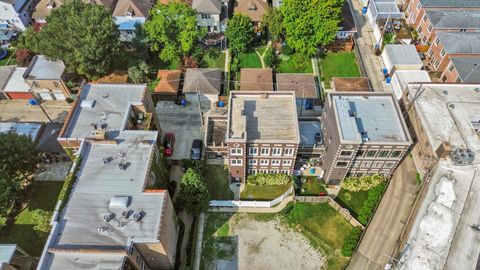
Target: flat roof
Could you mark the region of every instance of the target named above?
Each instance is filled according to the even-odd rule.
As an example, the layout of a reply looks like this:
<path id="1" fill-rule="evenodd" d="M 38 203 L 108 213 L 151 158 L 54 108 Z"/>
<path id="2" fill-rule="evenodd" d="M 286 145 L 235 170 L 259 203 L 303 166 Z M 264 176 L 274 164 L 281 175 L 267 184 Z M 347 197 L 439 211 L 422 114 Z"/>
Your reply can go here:
<path id="1" fill-rule="evenodd" d="M 405 130 L 405 125 L 398 112 L 394 98 L 391 94 L 382 94 L 364 93 L 360 94 L 354 93 L 332 93 L 330 94 L 337 118 L 340 134 L 345 141 L 366 142 L 370 141 L 377 142 L 410 142 L 410 139 Z"/>
<path id="2" fill-rule="evenodd" d="M 154 92 L 159 93 L 172 94 L 176 95 L 178 92 L 180 83 L 180 79 L 182 74 L 182 70 L 158 70 L 157 74 L 157 78 L 159 79 Z"/>
<path id="3" fill-rule="evenodd" d="M 437 36 L 440 41 L 444 47 L 445 51 L 450 54 L 480 54 L 480 32 L 436 32 Z M 461 42 L 458 41 L 461 40 Z"/>
<path id="4" fill-rule="evenodd" d="M 395 70 L 393 77 L 398 81 L 399 89 L 395 88 L 394 86 L 393 91 L 397 99 L 401 98 L 403 94 L 403 92 L 409 83 L 422 82 L 431 82 L 430 76 L 429 75 L 427 71 L 423 70 Z"/>
<path id="5" fill-rule="evenodd" d="M 273 82 L 273 72 L 271 68 L 242 68 L 240 72 L 240 91 L 274 91 Z"/>
<path id="6" fill-rule="evenodd" d="M 390 60 L 393 65 L 423 65 L 415 46 L 414 45 L 398 44 L 387 44 L 384 49 Z"/>
<path id="7" fill-rule="evenodd" d="M 43 124 L 39 123 L 17 122 L 0 122 L 0 133 L 4 133 L 13 132 L 19 135 L 27 136 L 31 138 L 33 142 L 36 142 L 40 135 L 40 132 L 42 128 Z"/>
<path id="8" fill-rule="evenodd" d="M 460 78 L 463 83 L 480 83 L 480 58 L 462 57 L 451 57 L 450 59 L 456 70 Z"/>
<path id="9" fill-rule="evenodd" d="M 0 66 L 0 89 L 1 91 L 7 82 L 10 76 L 13 72 L 16 66 L 12 65 L 8 65 L 10 66 Z"/>
<path id="10" fill-rule="evenodd" d="M 65 69 L 65 64 L 61 61 L 56 61 L 48 60 L 44 55 L 38 55 L 34 57 L 26 71 L 24 75 L 24 79 L 33 79 L 31 80 L 37 79 L 41 80 L 56 79 L 60 79 Z"/>
<path id="11" fill-rule="evenodd" d="M 446 9 L 441 10 L 427 10 L 426 13 L 429 19 L 434 28 L 449 29 L 480 29 L 480 10 L 476 10 Z"/>
<path id="12" fill-rule="evenodd" d="M 299 142 L 298 120 L 297 117 L 295 96 L 293 92 L 273 92 L 265 93 L 241 91 L 230 91 L 228 138 L 231 139 L 237 139 L 249 141 L 255 141 L 259 140 L 268 141 L 278 141 Z"/>
<path id="13" fill-rule="evenodd" d="M 27 69 L 27 68 L 16 67 L 11 74 L 3 89 L 4 92 L 27 92 L 30 88 L 27 83 L 26 83 L 24 78 L 23 75 Z"/>
<path id="14" fill-rule="evenodd" d="M 0 247 L 0 267 L 2 263 L 7 263 L 8 265 L 11 261 L 15 253 L 17 245 L 15 244 L 1 244 Z"/>
<path id="15" fill-rule="evenodd" d="M 98 253 L 89 253 L 87 254 L 79 252 L 60 252 L 58 253 L 52 253 L 52 260 L 50 265 L 46 266 L 47 269 L 52 270 L 79 269 L 115 269 L 122 270 L 124 264 L 126 256 L 125 254 L 105 253 L 106 252 Z"/>
<path id="16" fill-rule="evenodd" d="M 477 0 L 460 0 L 462 1 L 456 0 L 420 0 L 421 5 L 424 7 L 444 7 L 459 8 L 463 8 L 480 7 L 480 2 Z"/>
<path id="17" fill-rule="evenodd" d="M 297 99 L 304 98 L 318 98 L 319 96 L 318 90 L 317 90 L 313 74 L 289 73 L 277 73 L 276 78 L 277 87 L 277 91 L 294 91 Z"/>
<path id="18" fill-rule="evenodd" d="M 129 240 L 155 242 L 158 238 L 165 192 L 144 192 L 144 187 L 147 176 L 150 160 L 153 155 L 155 144 L 139 141 L 138 137 L 124 140 L 118 140 L 116 144 L 85 142 L 81 150 L 83 161 L 77 175 L 77 180 L 74 191 L 71 195 L 64 214 L 60 222 L 61 230 L 55 242 L 56 248 L 71 247 L 81 248 L 116 247 L 129 247 Z M 119 196 L 128 198 L 126 207 L 110 205 L 111 199 Z M 142 222 L 136 222 L 131 218 L 134 213 L 143 212 Z M 112 221 L 105 222 L 103 216 L 113 213 Z M 131 212 L 130 218 L 123 218 L 121 214 L 125 211 Z M 106 158 L 114 158 L 108 164 L 103 163 Z M 118 167 L 121 162 L 127 167 L 123 170 Z"/>
<path id="19" fill-rule="evenodd" d="M 63 137 L 68 138 L 85 138 L 91 135 L 93 130 L 92 124 L 101 124 L 106 125 L 107 137 L 112 138 L 118 136 L 119 131 L 123 128 L 124 122 L 124 117 L 128 110 L 130 103 L 143 103 L 144 94 L 146 90 L 146 86 L 142 84 L 86 84 L 82 90 L 77 100 L 76 106 L 73 110 L 64 132 Z M 82 101 L 95 101 L 93 107 L 81 107 Z"/>

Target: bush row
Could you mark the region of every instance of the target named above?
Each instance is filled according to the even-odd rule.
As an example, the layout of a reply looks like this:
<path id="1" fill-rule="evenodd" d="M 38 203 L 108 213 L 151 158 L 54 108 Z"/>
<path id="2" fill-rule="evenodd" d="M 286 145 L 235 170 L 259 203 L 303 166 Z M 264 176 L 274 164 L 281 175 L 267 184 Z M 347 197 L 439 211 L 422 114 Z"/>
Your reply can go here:
<path id="1" fill-rule="evenodd" d="M 363 224 L 364 225 L 366 225 L 370 219 L 376 206 L 379 202 L 386 185 L 386 184 L 387 183 L 383 182 L 368 191 L 368 195 L 366 200 L 363 205 L 358 217 L 359 222 Z"/>
<path id="2" fill-rule="evenodd" d="M 348 177 L 343 180 L 342 184 L 342 188 L 353 192 L 362 191 L 366 191 L 372 189 L 372 188 L 377 186 L 381 183 L 384 183 L 386 179 L 382 176 L 377 174 L 373 175 L 368 175 L 361 177 Z"/>
<path id="3" fill-rule="evenodd" d="M 288 175 L 284 174 L 258 174 L 256 175 L 250 175 L 248 178 L 248 182 L 249 184 L 258 185 L 284 185 L 289 183 L 291 179 Z"/>
<path id="4" fill-rule="evenodd" d="M 352 256 L 358 242 L 362 233 L 362 229 L 359 227 L 354 227 L 349 233 L 346 237 L 341 250 L 341 254 L 346 257 L 350 257 Z"/>

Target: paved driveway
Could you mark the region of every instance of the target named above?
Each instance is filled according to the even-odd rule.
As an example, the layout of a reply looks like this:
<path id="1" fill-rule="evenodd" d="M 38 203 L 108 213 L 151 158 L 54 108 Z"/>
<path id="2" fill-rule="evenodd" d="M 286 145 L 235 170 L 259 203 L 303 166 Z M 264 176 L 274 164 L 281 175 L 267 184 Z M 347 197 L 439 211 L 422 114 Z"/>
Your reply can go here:
<path id="1" fill-rule="evenodd" d="M 204 139 L 204 128 L 202 127 L 201 118 L 197 105 L 193 104 L 193 105 L 190 104 L 184 107 L 177 105 L 170 101 L 158 101 L 156 109 L 162 131 L 162 136 L 167 132 L 173 132 L 175 136 L 175 143 L 173 155 L 167 159 L 176 160 L 189 159 L 192 142 L 195 139 Z"/>

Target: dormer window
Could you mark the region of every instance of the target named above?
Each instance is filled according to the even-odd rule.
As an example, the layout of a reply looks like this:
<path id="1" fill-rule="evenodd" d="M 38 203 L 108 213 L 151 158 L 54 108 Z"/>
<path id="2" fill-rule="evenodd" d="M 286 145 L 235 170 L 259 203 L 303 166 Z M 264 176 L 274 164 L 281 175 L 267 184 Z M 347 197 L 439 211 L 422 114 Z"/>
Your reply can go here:
<path id="1" fill-rule="evenodd" d="M 47 6 L 48 9 L 53 9 L 55 6 L 56 5 L 54 1 L 49 1 L 46 6 Z"/>

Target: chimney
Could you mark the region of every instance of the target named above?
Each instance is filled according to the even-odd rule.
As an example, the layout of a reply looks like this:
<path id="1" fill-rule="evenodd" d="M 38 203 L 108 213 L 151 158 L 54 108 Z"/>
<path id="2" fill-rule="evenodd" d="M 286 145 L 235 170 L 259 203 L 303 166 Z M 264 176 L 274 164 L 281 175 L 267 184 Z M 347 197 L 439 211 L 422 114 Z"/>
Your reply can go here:
<path id="1" fill-rule="evenodd" d="M 436 151 L 436 156 L 437 154 L 438 158 L 444 159 L 451 154 L 452 151 L 450 143 L 446 141 L 443 141 L 439 146 Z"/>

